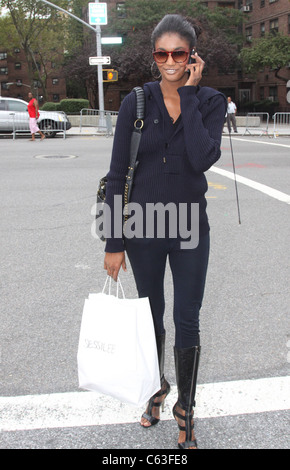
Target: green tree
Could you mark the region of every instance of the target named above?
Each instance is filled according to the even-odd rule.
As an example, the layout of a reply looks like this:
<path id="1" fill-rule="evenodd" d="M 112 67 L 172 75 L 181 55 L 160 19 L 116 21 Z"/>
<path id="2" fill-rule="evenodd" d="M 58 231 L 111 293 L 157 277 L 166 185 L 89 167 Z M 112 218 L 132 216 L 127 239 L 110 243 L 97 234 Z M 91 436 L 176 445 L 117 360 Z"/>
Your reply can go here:
<path id="1" fill-rule="evenodd" d="M 91 30 L 87 28 L 79 22 L 73 18 L 69 17 L 68 20 L 67 27 L 66 48 L 64 66 L 64 70 L 66 78 L 67 92 L 67 96 L 74 98 L 80 97 L 85 98 L 87 97 L 87 76 L 92 70 L 88 70 L 88 59 L 91 47 L 87 47 L 91 42 Z M 84 20 L 83 15 L 83 10 L 88 4 L 88 0 L 73 0 L 71 4 L 70 12 L 77 17 Z"/>
<path id="2" fill-rule="evenodd" d="M 166 13 L 179 13 L 186 17 L 195 27 L 199 37 L 197 47 L 198 52 L 205 60 L 207 67 L 217 67 L 225 72 L 232 70 L 236 63 L 238 55 L 238 46 L 242 46 L 243 40 L 241 35 L 237 34 L 237 27 L 243 20 L 243 16 L 239 10 L 226 8 L 208 9 L 203 2 L 188 0 L 125 0 L 121 16 L 117 8 L 112 10 L 109 15 L 108 25 L 102 28 L 102 35 L 111 36 L 121 35 L 123 39 L 123 44 L 119 46 L 102 46 L 102 55 L 111 57 L 111 65 L 118 70 L 119 80 L 124 82 L 128 80 L 139 85 L 152 79 L 151 66 L 153 60 L 150 40 L 151 32 L 154 27 Z M 95 54 L 95 38 L 89 31 L 90 41 L 86 38 L 81 49 L 71 49 L 66 64 L 66 74 L 68 78 L 79 82 L 85 80 L 87 88 L 93 91 L 91 95 L 96 96 L 96 69 L 88 65 L 88 57 Z M 104 91 L 106 91 L 108 84 L 104 84 Z M 92 106 L 97 106 L 97 103 L 91 103 Z"/>
<path id="3" fill-rule="evenodd" d="M 5 8 L 6 12 L 1 23 L 5 25 L 6 30 L 6 38 L 1 45 L 9 43 L 7 47 L 21 47 L 24 51 L 28 67 L 29 80 L 33 84 L 34 79 L 40 83 L 43 89 L 44 98 L 47 99 L 46 86 L 46 81 L 48 76 L 52 71 L 51 64 L 57 65 L 62 63 L 63 59 L 63 52 L 61 49 L 65 41 L 65 26 L 66 18 L 55 9 L 48 6 L 41 1 L 25 0 L 0 0 L 0 7 Z M 57 3 L 60 7 L 62 3 L 67 5 L 67 2 L 58 0 Z M 1 33 L 1 37 L 5 35 Z"/>
<path id="4" fill-rule="evenodd" d="M 265 36 L 265 37 L 255 40 L 251 46 L 247 46 L 242 49 L 240 54 L 242 63 L 244 68 L 247 72 L 256 72 L 262 68 L 268 67 L 271 69 L 275 70 L 275 76 L 280 79 L 287 82 L 290 78 L 279 74 L 280 70 L 284 67 L 288 66 L 290 61 L 289 50 L 290 52 L 290 37 L 278 32 L 276 35 L 270 34 Z"/>
<path id="5" fill-rule="evenodd" d="M 238 55 L 238 46 L 242 45 L 243 39 L 241 35 L 237 33 L 237 26 L 243 22 L 243 16 L 239 10 L 227 8 L 218 8 L 211 10 L 203 2 L 186 0 L 159 0 L 155 1 L 147 0 L 125 0 L 125 18 L 118 18 L 117 11 L 115 18 L 108 26 L 106 31 L 123 35 L 124 39 L 124 45 L 119 47 L 104 48 L 104 55 L 111 55 L 112 62 L 117 68 L 121 79 L 136 78 L 139 82 L 143 79 L 151 79 L 150 67 L 152 63 L 152 50 L 150 42 L 151 31 L 164 15 L 168 13 L 180 13 L 189 20 L 195 27 L 198 35 L 197 51 L 205 60 L 207 67 L 218 66 L 220 70 L 226 72 L 235 67 Z"/>

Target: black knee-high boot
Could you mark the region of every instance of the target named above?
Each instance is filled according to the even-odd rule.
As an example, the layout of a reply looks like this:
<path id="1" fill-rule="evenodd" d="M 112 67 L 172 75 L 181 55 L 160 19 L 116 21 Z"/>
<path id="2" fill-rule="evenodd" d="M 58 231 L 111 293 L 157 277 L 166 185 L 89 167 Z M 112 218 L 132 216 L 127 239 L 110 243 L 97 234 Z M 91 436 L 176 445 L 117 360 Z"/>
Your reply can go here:
<path id="1" fill-rule="evenodd" d="M 152 414 L 153 407 L 158 407 L 162 406 L 162 412 L 164 409 L 164 404 L 166 396 L 170 393 L 170 387 L 169 383 L 165 379 L 164 374 L 165 352 L 165 333 L 162 335 L 156 336 L 157 353 L 158 357 L 160 377 L 161 389 L 150 398 L 147 409 L 145 413 L 141 416 L 149 421 L 151 426 L 157 424 L 160 419 L 156 418 Z M 163 400 L 159 399 L 164 396 Z M 144 427 L 150 427 L 149 425 Z"/>
<path id="2" fill-rule="evenodd" d="M 193 408 L 195 405 L 195 396 L 197 380 L 200 352 L 200 346 L 194 346 L 194 347 L 183 349 L 174 348 L 174 352 L 177 384 L 178 390 L 178 400 L 173 409 L 173 414 L 181 431 L 185 431 L 186 435 L 185 442 L 180 443 L 178 444 L 179 448 L 186 449 L 192 447 L 197 447 L 197 443 L 195 439 L 192 439 L 192 431 L 194 426 L 193 421 Z M 182 415 L 181 411 L 186 412 Z"/>

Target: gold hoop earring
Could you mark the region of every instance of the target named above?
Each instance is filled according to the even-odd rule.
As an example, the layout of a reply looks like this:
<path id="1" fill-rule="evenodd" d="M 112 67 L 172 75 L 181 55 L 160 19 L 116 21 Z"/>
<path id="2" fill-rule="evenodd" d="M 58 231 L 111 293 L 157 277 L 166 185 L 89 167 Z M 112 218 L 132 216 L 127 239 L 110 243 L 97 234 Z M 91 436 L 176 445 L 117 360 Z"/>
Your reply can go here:
<path id="1" fill-rule="evenodd" d="M 155 61 L 153 61 L 153 63 L 151 65 L 151 74 L 154 79 L 157 80 L 161 77 L 161 74 L 159 70 Z M 159 75 L 157 76 L 156 72 L 159 72 Z"/>

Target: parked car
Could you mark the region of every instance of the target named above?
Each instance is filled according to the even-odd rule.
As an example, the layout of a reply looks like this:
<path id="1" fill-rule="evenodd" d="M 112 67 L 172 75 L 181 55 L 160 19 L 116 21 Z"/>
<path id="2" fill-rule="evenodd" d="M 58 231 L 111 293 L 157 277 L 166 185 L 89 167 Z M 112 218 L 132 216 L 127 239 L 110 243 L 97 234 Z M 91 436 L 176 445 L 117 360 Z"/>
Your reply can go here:
<path id="1" fill-rule="evenodd" d="M 0 97 L 0 133 L 26 132 L 30 132 L 29 127 L 29 117 L 27 107 L 28 103 L 23 100 L 9 97 Z M 56 133 L 64 130 L 68 130 L 71 128 L 71 124 L 67 116 L 64 112 L 52 111 L 43 111 L 39 110 L 40 116 L 38 119 L 38 126 L 47 137 L 54 137 Z"/>

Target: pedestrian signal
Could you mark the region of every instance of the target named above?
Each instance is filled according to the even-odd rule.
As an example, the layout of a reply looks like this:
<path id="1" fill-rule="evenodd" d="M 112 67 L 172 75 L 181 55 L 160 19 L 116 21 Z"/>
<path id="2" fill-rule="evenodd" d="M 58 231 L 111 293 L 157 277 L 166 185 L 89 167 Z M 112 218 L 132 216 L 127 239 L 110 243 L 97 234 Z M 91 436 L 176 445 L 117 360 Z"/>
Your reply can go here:
<path id="1" fill-rule="evenodd" d="M 116 70 L 110 69 L 103 69 L 103 82 L 114 82 L 118 80 L 118 72 Z"/>

